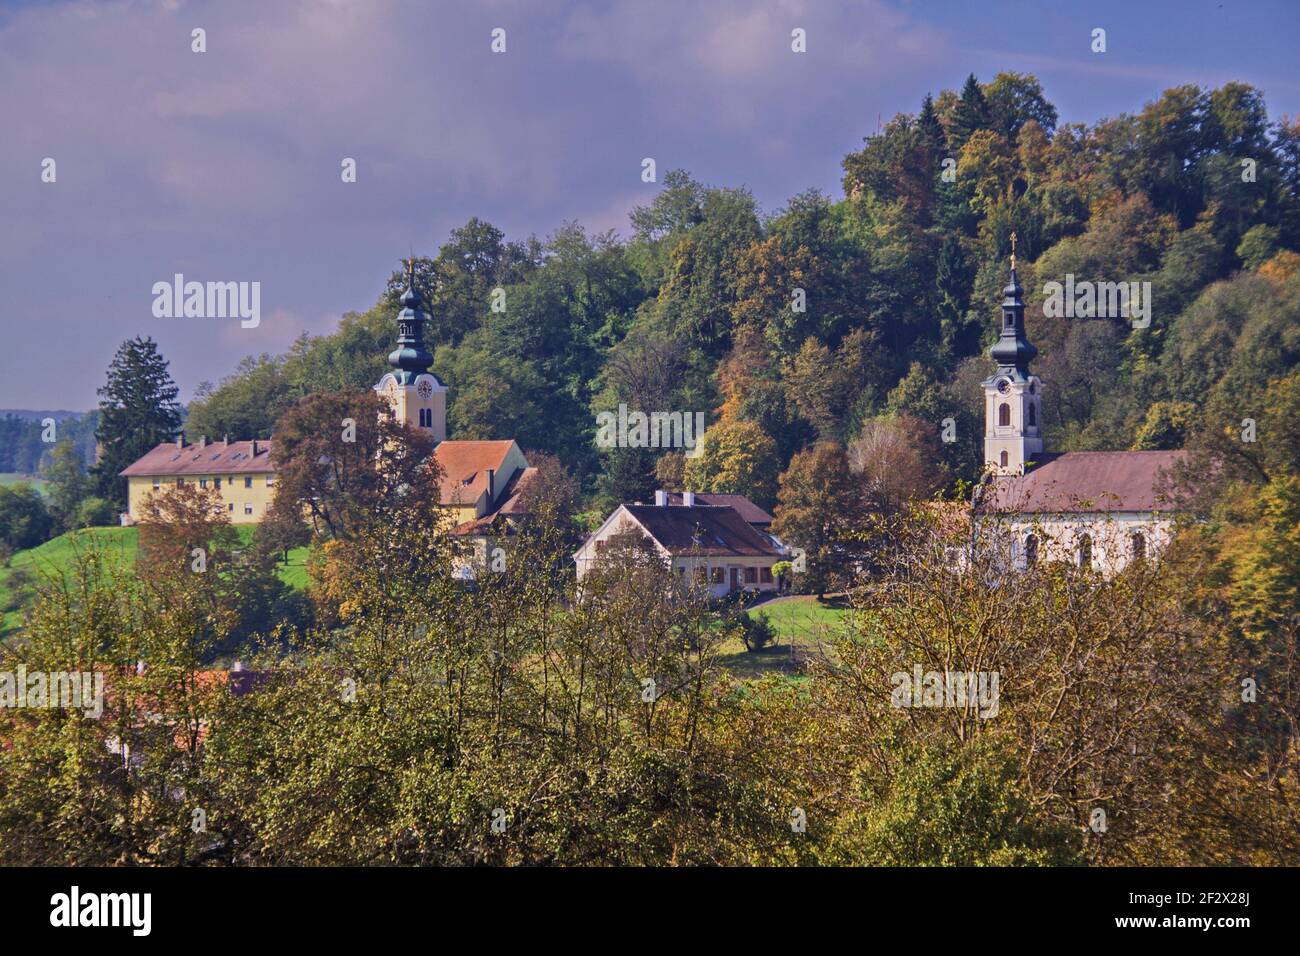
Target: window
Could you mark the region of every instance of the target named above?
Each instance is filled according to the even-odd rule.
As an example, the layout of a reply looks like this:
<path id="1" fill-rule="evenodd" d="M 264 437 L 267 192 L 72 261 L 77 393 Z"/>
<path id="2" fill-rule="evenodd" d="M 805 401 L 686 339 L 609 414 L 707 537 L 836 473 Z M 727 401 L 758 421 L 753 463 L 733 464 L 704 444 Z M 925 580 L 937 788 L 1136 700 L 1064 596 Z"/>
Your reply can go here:
<path id="1" fill-rule="evenodd" d="M 266 487 L 273 487 L 275 484 L 275 476 L 269 474 L 266 479 Z"/>
<path id="2" fill-rule="evenodd" d="M 1000 466 L 1004 468 L 1008 467 L 1008 452 L 1004 450 L 1000 455 Z"/>
<path id="3" fill-rule="evenodd" d="M 199 484 L 200 488 L 206 489 L 208 485 L 208 479 L 204 478 L 199 479 Z"/>
<path id="4" fill-rule="evenodd" d="M 758 569 L 754 567 L 745 567 L 745 584 L 754 584 L 758 583 Z"/>
<path id="5" fill-rule="evenodd" d="M 228 511 L 233 513 L 234 509 L 234 504 L 229 502 L 228 507 Z"/>
<path id="6" fill-rule="evenodd" d="M 159 478 L 156 477 L 152 479 L 152 488 L 156 490 L 160 488 L 161 483 Z"/>
<path id="7" fill-rule="evenodd" d="M 182 487 L 185 483 L 184 478 L 178 477 L 176 481 L 177 487 Z"/>
<path id="8" fill-rule="evenodd" d="M 419 411 L 419 427 L 432 428 L 432 414 L 430 409 L 422 408 Z"/>
<path id="9" fill-rule="evenodd" d="M 998 425 L 1002 427 L 1010 426 L 1011 422 L 1011 410 L 1009 404 L 1003 402 L 999 407 Z"/>
<path id="10" fill-rule="evenodd" d="M 725 582 L 724 572 L 724 568 L 720 567 L 714 567 L 712 570 L 712 582 L 716 584 L 721 584 Z"/>
<path id="11" fill-rule="evenodd" d="M 702 584 L 706 582 L 707 578 L 707 568 L 701 565 L 695 567 L 694 572 L 694 579 L 696 583 Z"/>
<path id="12" fill-rule="evenodd" d="M 218 477 L 214 479 L 214 486 L 216 490 L 220 490 L 222 486 L 222 479 Z"/>
<path id="13" fill-rule="evenodd" d="M 1146 558 L 1146 543 L 1144 535 L 1140 532 L 1135 532 L 1130 536 L 1131 556 L 1134 561 L 1140 561 Z"/>
<path id="14" fill-rule="evenodd" d="M 244 476 L 244 488 L 252 488 L 253 484 L 253 480 L 252 476 Z"/>
<path id="15" fill-rule="evenodd" d="M 1038 559 L 1038 540 L 1036 535 L 1031 534 L 1026 537 L 1024 544 L 1024 548 L 1025 564 L 1027 568 L 1035 567 Z"/>
<path id="16" fill-rule="evenodd" d="M 1027 424 L 1030 426 L 1036 426 L 1036 405 L 1033 403 L 1029 403 L 1027 411 Z"/>
<path id="17" fill-rule="evenodd" d="M 1085 534 L 1078 539 L 1077 555 L 1078 555 L 1078 566 L 1083 569 L 1090 569 L 1092 566 L 1092 542 L 1089 535 Z"/>
<path id="18" fill-rule="evenodd" d="M 246 503 L 244 506 L 244 515 L 253 515 L 253 505 Z"/>
<path id="19" fill-rule="evenodd" d="M 760 569 L 760 579 L 761 583 L 772 583 L 773 580 L 771 567 L 764 567 Z"/>

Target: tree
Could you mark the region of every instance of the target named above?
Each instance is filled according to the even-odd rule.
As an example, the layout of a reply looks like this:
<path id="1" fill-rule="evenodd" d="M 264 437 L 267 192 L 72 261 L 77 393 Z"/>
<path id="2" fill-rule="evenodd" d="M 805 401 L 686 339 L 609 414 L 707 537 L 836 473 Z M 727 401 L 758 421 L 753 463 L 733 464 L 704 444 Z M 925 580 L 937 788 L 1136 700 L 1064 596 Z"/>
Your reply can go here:
<path id="1" fill-rule="evenodd" d="M 441 499 L 439 471 L 431 456 L 432 444 L 427 435 L 397 422 L 385 400 L 370 390 L 346 389 L 307 396 L 282 416 L 276 427 L 277 493 L 271 509 L 288 509 L 294 516 L 306 515 L 317 533 L 334 538 L 349 538 L 365 527 L 383 525 L 396 511 L 417 501 L 436 509 Z"/>
<path id="2" fill-rule="evenodd" d="M 976 131 L 989 129 L 992 121 L 989 105 L 978 81 L 973 73 L 968 75 L 961 92 L 948 133 L 948 140 L 952 149 L 961 150 Z"/>
<path id="3" fill-rule="evenodd" d="M 861 485 L 858 491 L 864 507 L 879 514 L 888 515 L 899 513 L 911 502 L 928 498 L 944 485 L 947 476 L 940 462 L 938 432 L 931 424 L 909 415 L 902 414 L 895 416 L 882 416 L 866 421 L 859 436 L 849 445 L 848 456 L 851 470 L 860 477 Z"/>
<path id="4" fill-rule="evenodd" d="M 1032 120 L 1049 138 L 1055 128 L 1058 116 L 1056 109 L 1047 101 L 1037 78 L 1031 75 L 1008 72 L 999 72 L 984 90 L 987 101 L 989 118 L 995 127 L 1011 142 L 1015 142 L 1022 127 Z"/>
<path id="5" fill-rule="evenodd" d="M 15 551 L 36 547 L 48 539 L 53 528 L 54 523 L 39 492 L 28 483 L 20 483 L 10 486 L 0 486 L 0 541 Z"/>
<path id="6" fill-rule="evenodd" d="M 91 483 L 87 475 L 79 452 L 71 439 L 65 437 L 53 449 L 49 464 L 45 467 L 44 475 L 49 484 L 50 510 L 56 524 L 61 530 L 69 530 L 75 526 L 79 506 L 90 493 Z"/>
<path id="7" fill-rule="evenodd" d="M 808 584 L 819 595 L 824 594 L 849 568 L 854 555 L 847 535 L 856 528 L 863 511 L 861 490 L 851 475 L 847 456 L 841 447 L 831 442 L 822 442 L 795 455 L 788 469 L 781 474 L 773 532 L 787 543 L 804 550 Z"/>
<path id="8" fill-rule="evenodd" d="M 757 425 L 750 421 L 722 421 L 707 430 L 697 448 L 699 454 L 686 460 L 685 483 L 691 491 L 745 494 L 761 506 L 769 505 L 775 498 L 778 465 L 775 444 Z"/>
<path id="9" fill-rule="evenodd" d="M 168 366 L 151 338 L 137 337 L 122 343 L 109 368 L 106 385 L 100 388 L 100 418 L 96 436 L 100 449 L 100 459 L 94 470 L 100 495 L 124 509 L 126 505 L 126 480 L 118 474 L 160 443 L 173 441 L 181 426 L 181 411 L 176 399 L 178 391 L 168 372 Z"/>

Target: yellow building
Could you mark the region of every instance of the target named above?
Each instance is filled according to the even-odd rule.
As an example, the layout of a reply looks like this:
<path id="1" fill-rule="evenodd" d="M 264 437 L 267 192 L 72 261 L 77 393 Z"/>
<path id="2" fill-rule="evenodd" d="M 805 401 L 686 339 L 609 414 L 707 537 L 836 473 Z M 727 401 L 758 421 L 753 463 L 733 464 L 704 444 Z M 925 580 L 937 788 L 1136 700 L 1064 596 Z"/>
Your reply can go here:
<path id="1" fill-rule="evenodd" d="M 168 488 L 190 484 L 217 491 L 226 504 L 231 522 L 237 524 L 258 522 L 265 516 L 274 496 L 276 476 L 272 450 L 273 443 L 265 440 L 208 442 L 205 438 L 195 443 L 187 443 L 183 437 L 177 441 L 159 445 L 120 473 L 128 480 L 128 512 L 123 517 L 123 524 L 135 524 L 144 512 L 144 502 L 148 496 Z"/>

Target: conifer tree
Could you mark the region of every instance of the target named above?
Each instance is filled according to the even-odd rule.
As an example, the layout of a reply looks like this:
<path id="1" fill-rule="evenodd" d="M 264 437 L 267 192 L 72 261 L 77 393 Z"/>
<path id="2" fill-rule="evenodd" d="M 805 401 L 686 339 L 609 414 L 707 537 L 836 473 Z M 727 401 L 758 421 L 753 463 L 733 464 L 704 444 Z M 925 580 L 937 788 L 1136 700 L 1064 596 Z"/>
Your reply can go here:
<path id="1" fill-rule="evenodd" d="M 177 400 L 178 390 L 168 371 L 168 364 L 151 338 L 137 337 L 122 343 L 110 365 L 106 384 L 98 390 L 100 400 L 100 418 L 96 436 L 100 450 L 100 459 L 94 470 L 101 496 L 123 507 L 126 503 L 126 482 L 118 473 L 160 443 L 174 440 L 182 423 L 181 408 Z"/>

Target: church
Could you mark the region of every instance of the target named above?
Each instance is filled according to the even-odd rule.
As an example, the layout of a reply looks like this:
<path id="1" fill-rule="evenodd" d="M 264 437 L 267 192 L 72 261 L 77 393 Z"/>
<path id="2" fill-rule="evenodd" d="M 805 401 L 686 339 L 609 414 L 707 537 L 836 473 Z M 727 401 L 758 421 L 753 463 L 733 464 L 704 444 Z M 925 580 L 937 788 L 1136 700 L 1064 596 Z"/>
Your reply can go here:
<path id="1" fill-rule="evenodd" d="M 401 308 L 397 316 L 397 346 L 387 359 L 391 370 L 373 388 L 386 399 L 397 420 L 430 436 L 435 443 L 433 455 L 441 469 L 440 504 L 453 513 L 453 534 L 462 540 L 480 565 L 486 561 L 493 539 L 508 532 L 521 515 L 520 492 L 536 473 L 514 440 L 452 441 L 446 438 L 446 388 L 429 369 L 434 358 L 422 342 L 426 319 L 415 280 L 413 262 L 408 262 L 407 286 L 400 299 Z M 276 481 L 275 440 L 209 442 L 206 436 L 188 444 L 183 434 L 176 442 L 161 443 L 120 473 L 128 482 L 128 510 L 122 517 L 122 524 L 134 524 L 141 518 L 147 496 L 168 487 L 192 483 L 218 493 L 233 523 L 256 523 L 264 518 L 273 500 Z"/>
<path id="2" fill-rule="evenodd" d="M 1004 539 L 1012 566 L 1023 570 L 1041 560 L 1066 561 L 1107 575 L 1118 572 L 1131 561 L 1156 556 L 1173 538 L 1176 505 L 1162 487 L 1168 472 L 1186 456 L 1183 451 L 1109 451 L 1050 453 L 1045 450 L 1041 427 L 1044 385 L 1029 367 L 1038 350 L 1026 338 L 1022 290 L 1017 278 L 1013 251 L 1009 284 L 1004 290 L 1000 336 L 990 352 L 998 368 L 982 385 L 985 399 L 985 478 L 976 489 L 973 503 L 975 532 Z"/>

